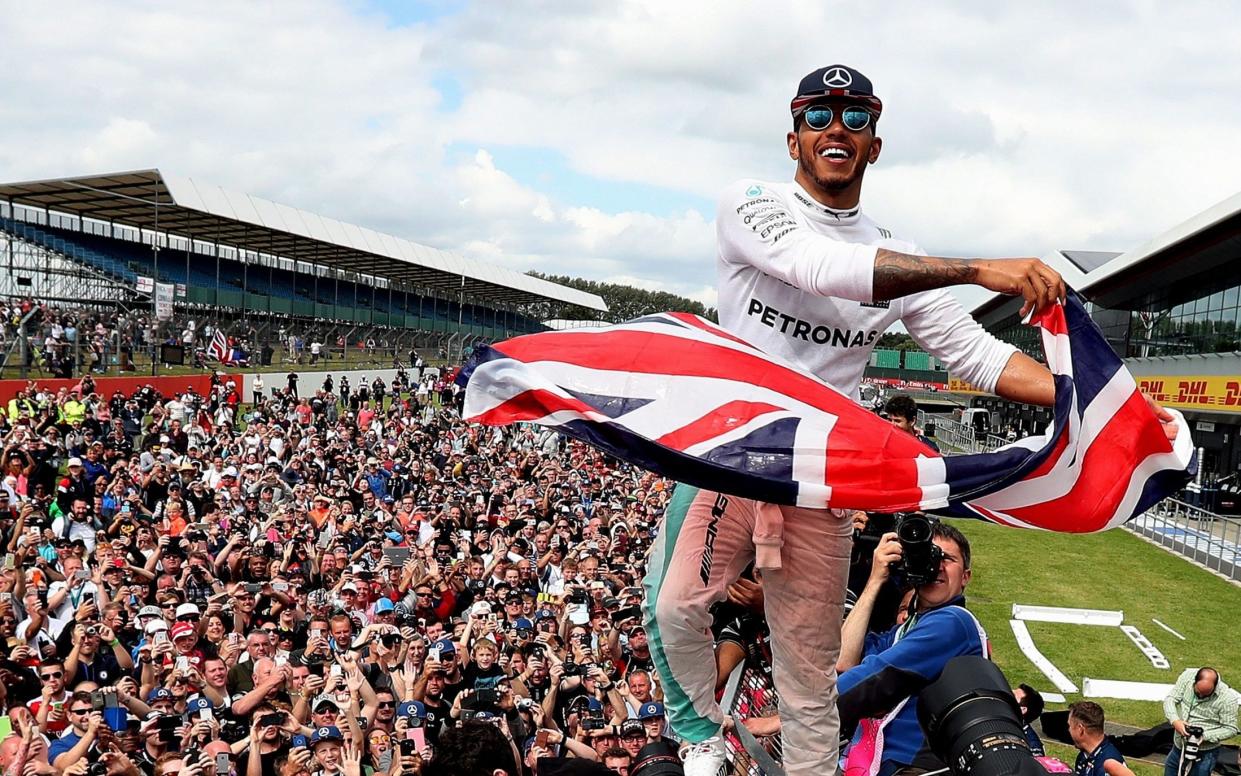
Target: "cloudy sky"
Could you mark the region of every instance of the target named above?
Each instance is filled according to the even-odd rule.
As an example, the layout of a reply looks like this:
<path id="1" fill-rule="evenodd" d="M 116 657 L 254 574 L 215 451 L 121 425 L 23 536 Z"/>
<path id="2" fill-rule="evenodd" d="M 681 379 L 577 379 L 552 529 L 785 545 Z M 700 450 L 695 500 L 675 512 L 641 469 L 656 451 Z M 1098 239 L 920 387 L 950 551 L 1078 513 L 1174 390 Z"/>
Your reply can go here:
<path id="1" fill-rule="evenodd" d="M 863 205 L 880 223 L 936 254 L 1040 255 L 1054 248 L 1124 250 L 1241 189 L 1241 66 L 1241 17 L 1228 2 L 826 2 L 515 0 L 492 2 L 353 0 L 138 2 L 34 3 L 0 0 L 0 180 L 15 180 L 156 167 L 510 266 L 667 288 L 713 304 L 713 215 L 716 192 L 738 177 L 785 180 L 793 173 L 784 146 L 788 102 L 800 76 L 819 66 L 844 61 L 869 74 L 885 104 L 883 157 L 868 175 Z"/>

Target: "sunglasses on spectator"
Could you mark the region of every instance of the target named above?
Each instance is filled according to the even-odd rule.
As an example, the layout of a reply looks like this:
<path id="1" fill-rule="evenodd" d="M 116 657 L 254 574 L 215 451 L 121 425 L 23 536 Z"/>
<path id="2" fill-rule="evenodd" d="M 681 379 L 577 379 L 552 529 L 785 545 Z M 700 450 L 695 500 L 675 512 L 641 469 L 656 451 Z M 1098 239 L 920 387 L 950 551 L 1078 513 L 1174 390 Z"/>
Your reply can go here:
<path id="1" fill-rule="evenodd" d="M 62 678 L 64 672 L 60 671 L 56 671 L 40 675 L 40 678 L 44 680 L 49 680 Z"/>
<path id="2" fill-rule="evenodd" d="M 183 615 L 176 618 L 176 622 L 196 622 L 200 619 L 199 615 L 187 614 L 188 615 Z"/>
<path id="3" fill-rule="evenodd" d="M 75 714 L 88 714 L 92 711 L 92 707 L 86 707 L 80 708 L 70 709 L 70 713 Z"/>
<path id="4" fill-rule="evenodd" d="M 382 701 L 378 703 L 378 708 L 395 708 L 396 704 L 395 701 Z"/>

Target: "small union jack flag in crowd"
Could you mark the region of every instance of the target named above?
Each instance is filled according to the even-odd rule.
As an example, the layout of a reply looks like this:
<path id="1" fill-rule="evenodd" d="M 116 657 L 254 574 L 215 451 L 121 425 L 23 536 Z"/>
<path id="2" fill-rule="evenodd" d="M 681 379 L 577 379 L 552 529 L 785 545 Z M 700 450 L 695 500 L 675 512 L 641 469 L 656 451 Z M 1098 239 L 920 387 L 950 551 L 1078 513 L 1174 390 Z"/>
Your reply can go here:
<path id="1" fill-rule="evenodd" d="M 222 363 L 230 363 L 232 360 L 232 351 L 227 336 L 221 331 L 217 329 L 207 350 L 207 356 L 215 359 Z"/>
<path id="2" fill-rule="evenodd" d="M 703 488 L 779 504 L 879 511 L 927 510 L 947 515 L 977 517 L 1001 524 L 1066 532 L 1094 532 L 1118 526 L 1184 486 L 1197 466 L 1189 430 L 1179 413 L 1172 412 L 1179 432 L 1170 442 L 1158 419 L 1075 295 L 1064 305 L 1052 305 L 1036 318 L 1056 389 L 1054 420 L 1044 435 L 1022 439 L 992 452 L 944 457 L 801 369 L 764 353 L 704 319 L 681 312 L 651 315 L 606 328 L 547 332 L 510 339 L 478 351 L 457 380 L 466 385 L 465 414 L 469 421 L 492 425 L 531 422 L 550 427 L 659 474 Z"/>

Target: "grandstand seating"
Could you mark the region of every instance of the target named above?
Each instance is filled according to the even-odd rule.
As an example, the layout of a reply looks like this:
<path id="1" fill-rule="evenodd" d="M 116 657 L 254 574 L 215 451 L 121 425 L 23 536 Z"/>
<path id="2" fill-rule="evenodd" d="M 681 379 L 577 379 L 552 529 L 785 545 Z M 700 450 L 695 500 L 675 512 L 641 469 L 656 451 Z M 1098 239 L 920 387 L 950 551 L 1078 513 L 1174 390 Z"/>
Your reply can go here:
<path id="1" fill-rule="evenodd" d="M 899 369 L 901 366 L 901 352 L 894 350 L 887 350 L 875 349 L 872 353 L 870 362 L 871 366 L 883 368 L 892 368 Z"/>
<path id="2" fill-rule="evenodd" d="M 908 370 L 931 370 L 930 355 L 921 351 L 904 351 L 904 368 Z"/>
<path id="3" fill-rule="evenodd" d="M 166 251 L 157 271 L 151 249 L 143 243 L 0 218 L 0 230 L 26 242 L 50 250 L 124 285 L 133 287 L 140 275 L 164 282 L 186 284 L 186 302 L 207 307 L 240 308 L 254 312 L 271 313 L 454 334 L 461 333 L 495 340 L 509 334 L 539 331 L 546 328 L 533 319 L 475 304 L 461 304 L 452 300 L 393 292 L 360 283 L 323 278 L 286 269 L 251 265 L 235 260 L 193 254 L 187 263 L 184 251 Z"/>

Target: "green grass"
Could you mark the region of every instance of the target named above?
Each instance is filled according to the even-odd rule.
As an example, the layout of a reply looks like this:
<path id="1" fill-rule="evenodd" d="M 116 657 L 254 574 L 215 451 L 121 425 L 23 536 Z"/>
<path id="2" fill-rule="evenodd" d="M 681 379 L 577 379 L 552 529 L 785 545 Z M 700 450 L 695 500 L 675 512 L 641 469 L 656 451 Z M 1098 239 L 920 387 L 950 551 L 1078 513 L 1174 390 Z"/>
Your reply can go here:
<path id="1" fill-rule="evenodd" d="M 966 592 L 969 608 L 980 618 L 991 640 L 995 659 L 1014 686 L 1025 681 L 1036 688 L 1054 690 L 1047 679 L 1019 650 L 1009 624 L 1012 603 L 1122 610 L 1125 624 L 1136 626 L 1169 660 L 1172 669 L 1158 670 L 1118 628 L 1027 622 L 1034 644 L 1080 688 L 1083 677 L 1172 683 L 1184 668 L 1213 665 L 1227 678 L 1241 674 L 1241 638 L 1237 637 L 1234 614 L 1241 609 L 1241 589 L 1121 529 L 1100 534 L 1073 535 L 1017 530 L 974 521 L 954 521 L 971 540 L 974 574 Z M 1110 721 L 1146 728 L 1164 721 L 1161 703 L 1099 699 Z M 1155 617 L 1188 638 L 1180 641 L 1152 622 Z M 1081 699 L 1080 695 L 1067 695 L 1069 702 Z"/>

